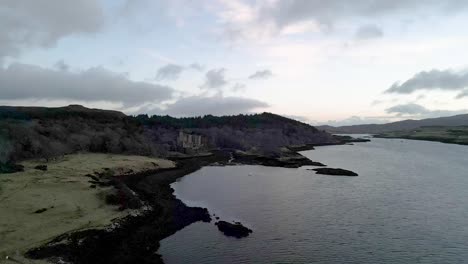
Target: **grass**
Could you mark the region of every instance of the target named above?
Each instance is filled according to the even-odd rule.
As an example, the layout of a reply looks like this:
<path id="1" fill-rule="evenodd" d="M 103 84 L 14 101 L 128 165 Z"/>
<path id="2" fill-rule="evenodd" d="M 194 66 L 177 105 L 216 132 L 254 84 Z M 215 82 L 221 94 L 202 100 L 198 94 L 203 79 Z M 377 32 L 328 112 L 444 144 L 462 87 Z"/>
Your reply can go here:
<path id="1" fill-rule="evenodd" d="M 102 228 L 108 225 L 115 219 L 127 215 L 129 211 L 120 211 L 114 206 L 107 205 L 102 198 L 107 193 L 113 191 L 111 187 L 103 187 L 91 188 L 87 174 L 102 173 L 110 173 L 117 175 L 132 173 L 153 169 L 174 167 L 174 162 L 146 157 L 102 154 L 76 154 L 66 156 L 58 160 L 47 163 L 48 171 L 41 171 L 33 168 L 44 163 L 39 161 L 27 161 L 22 163 L 25 167 L 25 171 L 9 174 L 0 174 L 0 259 L 17 254 L 22 254 L 28 249 L 38 246 L 64 233 L 91 228 Z"/>
<path id="2" fill-rule="evenodd" d="M 468 145 L 468 126 L 450 127 L 435 126 L 433 127 L 423 127 L 415 130 L 409 131 L 405 131 L 389 132 L 380 134 L 375 137 L 388 138 L 399 138 L 419 140 L 436 141 L 446 143 L 455 144 Z"/>

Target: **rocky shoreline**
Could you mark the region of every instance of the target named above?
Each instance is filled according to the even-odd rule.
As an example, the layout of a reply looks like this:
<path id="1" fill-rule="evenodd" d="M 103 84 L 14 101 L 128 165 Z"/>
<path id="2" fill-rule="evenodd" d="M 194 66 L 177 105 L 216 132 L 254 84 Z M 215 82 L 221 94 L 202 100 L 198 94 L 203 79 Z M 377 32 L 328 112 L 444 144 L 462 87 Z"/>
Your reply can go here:
<path id="1" fill-rule="evenodd" d="M 177 163 L 176 168 L 152 171 L 136 174 L 127 174 L 115 178 L 111 183 L 119 192 L 119 196 L 125 200 L 125 206 L 134 207 L 142 206 L 137 213 L 116 221 L 111 227 L 103 230 L 88 230 L 61 235 L 45 245 L 30 250 L 25 254 L 30 259 L 45 259 L 55 263 L 144 263 L 163 263 L 162 258 L 157 252 L 159 248 L 161 240 L 197 221 L 211 222 L 212 218 L 206 208 L 188 207 L 180 200 L 176 198 L 170 185 L 180 178 L 198 170 L 204 166 L 215 165 L 234 165 L 239 164 L 297 168 L 305 165 L 324 166 L 320 163 L 312 161 L 293 150 L 287 151 L 279 156 L 268 156 L 248 154 L 224 150 L 217 150 L 208 155 L 179 158 L 172 159 Z M 313 149 L 312 144 L 306 149 Z M 301 146 L 301 151 L 307 148 Z M 247 234 L 252 231 L 248 229 Z M 94 185 L 99 183 L 94 181 Z M 221 229 L 225 230 L 224 225 Z"/>

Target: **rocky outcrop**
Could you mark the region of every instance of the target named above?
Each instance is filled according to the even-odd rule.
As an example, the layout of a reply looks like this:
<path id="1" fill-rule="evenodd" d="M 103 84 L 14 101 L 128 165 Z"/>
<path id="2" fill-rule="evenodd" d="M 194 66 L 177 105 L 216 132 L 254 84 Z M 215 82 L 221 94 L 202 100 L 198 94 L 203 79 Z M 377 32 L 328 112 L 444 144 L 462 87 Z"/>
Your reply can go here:
<path id="1" fill-rule="evenodd" d="M 259 165 L 277 167 L 293 168 L 297 168 L 308 165 L 311 166 L 325 166 L 323 163 L 315 162 L 300 154 L 295 152 L 287 153 L 282 153 L 277 156 L 269 156 L 258 154 L 254 154 L 237 151 L 233 153 L 234 162 L 242 164 L 255 165 Z"/>
<path id="2" fill-rule="evenodd" d="M 358 174 L 354 172 L 348 170 L 333 168 L 320 168 L 316 169 L 313 169 L 311 170 L 316 171 L 316 174 L 330 175 L 335 176 L 358 176 Z"/>
<path id="3" fill-rule="evenodd" d="M 250 229 L 244 226 L 239 222 L 231 223 L 224 221 L 220 221 L 215 224 L 221 232 L 223 232 L 226 236 L 230 236 L 238 238 L 241 238 L 249 236 L 253 231 Z"/>
<path id="4" fill-rule="evenodd" d="M 38 165 L 34 167 L 34 169 L 43 171 L 47 171 L 48 168 L 47 165 Z"/>

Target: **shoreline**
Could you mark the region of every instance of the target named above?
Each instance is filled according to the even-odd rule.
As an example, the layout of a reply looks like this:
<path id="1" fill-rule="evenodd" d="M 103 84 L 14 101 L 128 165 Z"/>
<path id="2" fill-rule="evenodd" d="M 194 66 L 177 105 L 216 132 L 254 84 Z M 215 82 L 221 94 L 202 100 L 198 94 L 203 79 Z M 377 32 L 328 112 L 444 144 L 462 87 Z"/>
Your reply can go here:
<path id="1" fill-rule="evenodd" d="M 399 137 L 395 137 L 380 135 L 374 135 L 373 138 L 388 139 L 402 139 L 409 140 L 422 141 L 433 142 L 437 142 L 445 144 L 459 145 L 462 146 L 468 146 L 468 143 L 452 142 L 454 141 L 432 138 L 421 138 L 405 137 L 403 136 Z"/>
<path id="2" fill-rule="evenodd" d="M 131 215 L 118 220 L 109 228 L 102 230 L 88 230 L 64 234 L 57 237 L 47 244 L 27 251 L 25 257 L 38 260 L 62 261 L 76 263 L 163 263 L 162 256 L 157 253 L 161 240 L 170 236 L 189 225 L 198 221 L 211 222 L 212 218 L 207 208 L 189 207 L 176 197 L 170 185 L 179 179 L 206 166 L 215 165 L 223 166 L 230 165 L 260 165 L 276 167 L 297 168 L 306 165 L 314 165 L 313 161 L 295 151 L 291 151 L 279 157 L 270 157 L 258 155 L 238 155 L 229 150 L 218 150 L 207 156 L 184 157 L 183 159 L 172 158 L 177 164 L 175 168 L 164 169 L 120 176 L 114 186 L 123 185 L 129 189 L 151 209 L 143 211 L 140 215 Z M 309 145 L 311 151 L 315 146 Z"/>

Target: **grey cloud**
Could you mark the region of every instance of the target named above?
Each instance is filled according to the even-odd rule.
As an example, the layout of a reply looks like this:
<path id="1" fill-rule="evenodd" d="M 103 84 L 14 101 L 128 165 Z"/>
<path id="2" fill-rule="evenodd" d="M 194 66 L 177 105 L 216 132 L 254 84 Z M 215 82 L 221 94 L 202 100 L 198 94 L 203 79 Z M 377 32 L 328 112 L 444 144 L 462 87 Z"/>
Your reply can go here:
<path id="1" fill-rule="evenodd" d="M 98 31 L 104 24 L 104 15 L 102 10 L 100 1 L 90 0 L 71 1 L 53 0 L 41 1 L 19 0 L 5 0 L 0 2 L 0 59 L 6 56 L 17 56 L 21 51 L 30 47 L 46 47 L 54 45 L 58 40 L 66 36 L 78 33 L 93 33 Z"/>
<path id="2" fill-rule="evenodd" d="M 459 99 L 463 98 L 468 97 L 468 90 L 466 90 L 462 91 L 462 92 L 458 94 L 456 98 Z"/>
<path id="3" fill-rule="evenodd" d="M 219 68 L 217 69 L 213 69 L 208 71 L 205 75 L 205 82 L 201 87 L 201 88 L 210 89 L 219 89 L 226 85 L 228 83 L 225 77 L 225 72 L 227 71 L 223 68 Z"/>
<path id="4" fill-rule="evenodd" d="M 269 78 L 273 76 L 272 72 L 269 70 L 261 70 L 263 71 L 258 71 L 248 77 L 250 79 L 265 79 Z"/>
<path id="5" fill-rule="evenodd" d="M 145 102 L 160 102 L 166 100 L 171 99 L 173 93 L 173 89 L 167 86 L 158 85 L 144 82 L 137 82 L 129 80 L 124 74 L 117 74 L 100 67 L 92 68 L 78 72 L 60 71 L 43 68 L 38 66 L 15 63 L 6 68 L 0 68 L 0 100 L 43 99 L 55 100 L 60 99 L 87 101 L 105 101 L 122 103 L 127 106 L 136 105 Z"/>
<path id="6" fill-rule="evenodd" d="M 57 69 L 63 71 L 68 71 L 70 67 L 68 66 L 70 65 L 66 64 L 64 60 L 60 60 L 56 62 L 54 66 Z"/>
<path id="7" fill-rule="evenodd" d="M 204 69 L 205 68 L 201 65 L 197 63 L 193 63 L 189 65 L 190 68 L 198 71 L 203 71 Z"/>
<path id="8" fill-rule="evenodd" d="M 372 18 L 395 14 L 409 14 L 412 16 L 436 12 L 439 13 L 450 13 L 457 12 L 464 8 L 468 7 L 468 1 L 450 0 L 443 1 L 435 0 L 381 0 L 377 1 L 361 0 L 347 1 L 349 0 L 330 0 L 326 1 L 316 0 L 291 0 L 287 1 L 277 1 L 272 4 L 265 5 L 261 10 L 261 15 L 262 19 L 271 20 L 280 28 L 295 23 L 308 20 L 313 20 L 327 27 L 329 27 L 339 20 L 354 18 Z"/>
<path id="9" fill-rule="evenodd" d="M 179 65 L 173 64 L 167 64 L 159 69 L 157 72 L 156 79 L 159 80 L 175 80 L 179 78 L 181 73 L 184 71 L 184 67 Z"/>
<path id="10" fill-rule="evenodd" d="M 235 92 L 245 90 L 246 86 L 245 84 L 241 83 L 236 83 L 232 86 L 231 90 Z"/>
<path id="11" fill-rule="evenodd" d="M 259 108 L 264 108 L 270 106 L 266 103 L 258 100 L 239 97 L 230 97 L 216 96 L 210 97 L 194 96 L 180 99 L 174 103 L 167 106 L 164 110 L 157 108 L 150 111 L 154 114 L 166 114 L 176 116 L 201 116 L 209 114 L 216 115 L 231 115 L 243 113 L 249 113 Z"/>
<path id="12" fill-rule="evenodd" d="M 407 104 L 403 104 L 394 106 L 387 109 L 386 110 L 387 113 L 401 115 L 411 115 L 424 114 L 429 112 L 429 110 L 422 106 L 417 104 L 411 103 Z"/>
<path id="13" fill-rule="evenodd" d="M 443 71 L 434 69 L 430 71 L 425 71 L 418 73 L 408 80 L 402 83 L 394 83 L 385 93 L 392 93 L 409 94 L 419 90 L 462 90 L 468 87 L 468 72 L 456 72 L 449 70 L 443 70 Z"/>
<path id="14" fill-rule="evenodd" d="M 454 110 L 431 110 L 424 107 L 420 105 L 412 103 L 407 104 L 403 104 L 394 106 L 387 109 L 386 112 L 390 114 L 395 114 L 398 116 L 403 116 L 417 118 L 431 118 L 456 115 L 468 113 L 468 109 Z"/>
<path id="15" fill-rule="evenodd" d="M 179 64 L 177 64 L 170 63 L 158 69 L 156 76 L 157 81 L 158 80 L 175 80 L 179 78 L 182 73 L 183 72 L 188 69 L 196 70 L 197 71 L 201 71 L 203 70 L 203 66 L 197 63 L 193 63 L 187 66 L 177 65 Z"/>
<path id="16" fill-rule="evenodd" d="M 383 32 L 379 27 L 375 25 L 370 24 L 368 25 L 360 26 L 356 32 L 356 38 L 364 40 L 369 39 L 380 38 L 384 36 Z"/>

